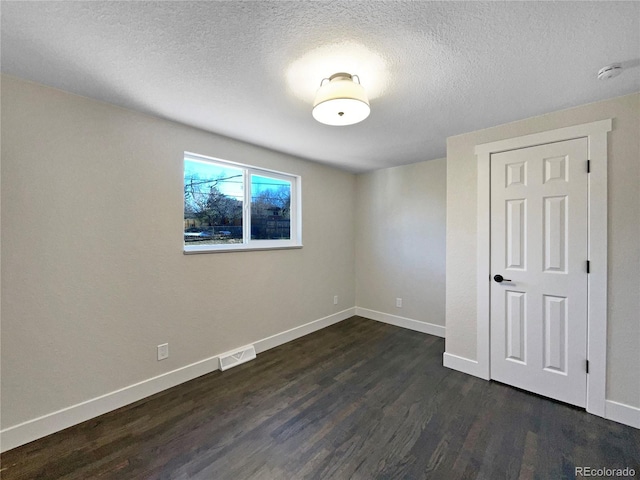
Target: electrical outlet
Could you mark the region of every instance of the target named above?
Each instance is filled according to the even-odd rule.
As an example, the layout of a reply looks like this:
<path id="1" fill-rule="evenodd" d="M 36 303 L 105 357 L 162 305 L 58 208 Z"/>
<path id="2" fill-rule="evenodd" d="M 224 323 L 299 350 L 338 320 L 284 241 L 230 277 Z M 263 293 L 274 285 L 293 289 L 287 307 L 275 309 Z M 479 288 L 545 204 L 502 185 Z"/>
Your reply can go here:
<path id="1" fill-rule="evenodd" d="M 396 307 L 398 308 L 402 308 L 402 298 L 396 298 Z"/>
<path id="2" fill-rule="evenodd" d="M 169 350 L 168 343 L 166 343 L 157 346 L 157 360 L 159 361 L 168 358 L 169 354 Z"/>
<path id="3" fill-rule="evenodd" d="M 333 301 L 334 305 L 338 305 L 338 295 L 335 295 Z"/>

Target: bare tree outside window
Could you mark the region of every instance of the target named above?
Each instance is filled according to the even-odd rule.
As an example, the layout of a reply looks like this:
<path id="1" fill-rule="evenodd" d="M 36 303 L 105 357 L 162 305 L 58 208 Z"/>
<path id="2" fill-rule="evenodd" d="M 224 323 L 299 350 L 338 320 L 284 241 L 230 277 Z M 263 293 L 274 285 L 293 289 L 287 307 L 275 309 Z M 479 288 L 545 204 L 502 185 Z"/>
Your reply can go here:
<path id="1" fill-rule="evenodd" d="M 214 244 L 241 243 L 243 236 L 243 175 L 242 170 L 194 161 L 185 160 L 184 195 L 184 213 L 185 231 L 184 235 L 185 243 L 194 244 Z"/>
<path id="2" fill-rule="evenodd" d="M 245 250 L 302 248 L 301 237 L 300 176 L 279 172 L 185 152 L 184 163 L 184 253 L 200 253 Z"/>
<path id="3" fill-rule="evenodd" d="M 291 182 L 284 180 L 262 176 L 251 175 L 251 238 L 255 240 L 280 239 L 291 239 L 290 223 Z"/>

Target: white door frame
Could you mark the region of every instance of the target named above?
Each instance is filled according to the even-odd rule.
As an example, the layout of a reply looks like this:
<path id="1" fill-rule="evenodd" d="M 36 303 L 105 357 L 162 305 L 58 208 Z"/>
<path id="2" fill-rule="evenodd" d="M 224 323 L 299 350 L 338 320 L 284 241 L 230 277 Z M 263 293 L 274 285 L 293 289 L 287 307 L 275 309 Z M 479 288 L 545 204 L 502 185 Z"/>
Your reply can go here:
<path id="1" fill-rule="evenodd" d="M 479 145 L 474 148 L 478 163 L 477 210 L 477 376 L 489 380 L 490 376 L 490 164 L 491 154 L 579 138 L 587 138 L 591 173 L 588 182 L 588 258 L 590 262 L 590 272 L 588 279 L 587 357 L 589 361 L 589 372 L 587 376 L 586 411 L 601 417 L 605 417 L 607 322 L 607 133 L 612 130 L 612 119 L 598 121 Z"/>

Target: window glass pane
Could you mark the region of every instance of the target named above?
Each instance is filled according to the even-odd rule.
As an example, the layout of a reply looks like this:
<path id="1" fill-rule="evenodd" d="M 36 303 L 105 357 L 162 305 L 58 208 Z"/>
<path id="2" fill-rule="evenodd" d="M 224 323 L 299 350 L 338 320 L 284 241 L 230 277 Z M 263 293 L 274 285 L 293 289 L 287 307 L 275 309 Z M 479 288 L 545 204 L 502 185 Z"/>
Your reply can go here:
<path id="1" fill-rule="evenodd" d="M 291 238 L 290 224 L 291 190 L 292 186 L 291 181 L 270 177 L 255 175 L 251 175 L 251 240 L 282 240 Z"/>
<path id="2" fill-rule="evenodd" d="M 184 180 L 184 241 L 186 245 L 230 244 L 243 242 L 243 169 L 185 159 Z"/>

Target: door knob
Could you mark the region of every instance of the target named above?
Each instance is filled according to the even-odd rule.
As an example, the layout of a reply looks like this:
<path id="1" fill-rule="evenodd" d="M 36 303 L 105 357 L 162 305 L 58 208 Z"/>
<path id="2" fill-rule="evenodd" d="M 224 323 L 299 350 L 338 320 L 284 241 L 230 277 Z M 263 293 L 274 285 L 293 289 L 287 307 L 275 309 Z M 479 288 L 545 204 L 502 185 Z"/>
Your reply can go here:
<path id="1" fill-rule="evenodd" d="M 493 278 L 495 282 L 500 283 L 504 281 L 510 282 L 512 280 L 508 279 L 505 279 L 502 275 L 498 274 L 493 277 Z"/>

